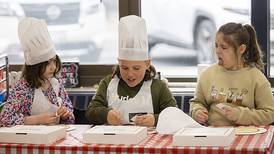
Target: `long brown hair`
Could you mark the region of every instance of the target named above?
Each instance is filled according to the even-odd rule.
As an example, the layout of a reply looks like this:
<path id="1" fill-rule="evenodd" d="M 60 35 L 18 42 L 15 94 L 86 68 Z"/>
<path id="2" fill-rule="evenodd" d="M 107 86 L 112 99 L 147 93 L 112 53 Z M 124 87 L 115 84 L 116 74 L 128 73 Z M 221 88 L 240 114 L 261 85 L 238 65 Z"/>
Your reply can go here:
<path id="1" fill-rule="evenodd" d="M 22 78 L 23 78 L 30 84 L 32 88 L 37 88 L 41 87 L 43 82 L 46 80 L 43 75 L 46 70 L 47 65 L 49 64 L 48 61 L 47 61 L 32 65 L 24 65 L 22 71 Z M 61 67 L 61 61 L 58 55 L 56 55 L 56 70 L 54 72 L 54 78 L 59 71 L 60 71 Z"/>
<path id="2" fill-rule="evenodd" d="M 243 44 L 246 45 L 246 50 L 243 54 L 242 57 L 245 65 L 252 66 L 254 66 L 261 70 L 263 70 L 264 65 L 262 61 L 262 52 L 257 40 L 256 32 L 252 26 L 248 24 L 244 25 L 237 23 L 230 22 L 220 27 L 217 33 L 223 33 L 224 37 L 224 41 L 230 45 L 235 49 L 235 55 L 237 56 L 236 50 L 239 46 Z"/>
<path id="3" fill-rule="evenodd" d="M 147 81 L 151 79 L 155 78 L 156 72 L 156 70 L 154 66 L 152 65 L 151 64 L 147 70 L 146 70 L 144 78 L 144 81 Z M 112 70 L 113 70 L 112 75 L 112 79 L 116 74 L 121 80 L 120 68 L 119 70 L 119 65 L 115 65 Z"/>

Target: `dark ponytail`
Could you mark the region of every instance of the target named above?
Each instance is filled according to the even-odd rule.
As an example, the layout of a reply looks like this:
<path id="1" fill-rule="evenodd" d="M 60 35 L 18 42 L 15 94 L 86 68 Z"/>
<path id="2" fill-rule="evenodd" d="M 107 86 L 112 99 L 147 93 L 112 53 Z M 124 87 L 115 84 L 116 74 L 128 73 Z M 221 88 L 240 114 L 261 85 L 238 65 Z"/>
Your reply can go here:
<path id="1" fill-rule="evenodd" d="M 24 65 L 22 69 L 22 78 L 23 78 L 29 83 L 32 88 L 37 88 L 41 87 L 46 80 L 45 76 L 44 78 L 44 73 L 46 70 L 46 68 L 49 63 L 49 61 L 45 61 L 34 65 Z M 54 75 L 55 78 L 57 74 L 58 74 L 61 69 L 62 65 L 61 61 L 58 55 L 56 55 L 56 68 L 53 75 Z"/>
<path id="2" fill-rule="evenodd" d="M 253 27 L 247 24 L 243 26 L 247 31 L 249 34 L 249 44 L 247 46 L 247 52 L 244 53 L 244 59 L 247 64 L 253 63 L 253 61 L 255 65 L 258 69 L 263 70 L 264 65 L 263 64 L 261 57 L 262 57 L 262 52 L 260 47 L 258 43 L 256 33 Z"/>

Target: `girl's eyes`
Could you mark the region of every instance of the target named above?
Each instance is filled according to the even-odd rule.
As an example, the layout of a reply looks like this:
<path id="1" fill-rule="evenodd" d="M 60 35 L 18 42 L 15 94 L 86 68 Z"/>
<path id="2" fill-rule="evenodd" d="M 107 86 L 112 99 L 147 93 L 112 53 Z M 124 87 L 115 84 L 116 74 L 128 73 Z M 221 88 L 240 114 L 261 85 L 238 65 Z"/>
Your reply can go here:
<path id="1" fill-rule="evenodd" d="M 223 49 L 227 49 L 227 47 L 223 45 L 217 46 L 219 45 L 215 44 L 215 48 L 221 47 L 219 48 Z"/>
<path id="2" fill-rule="evenodd" d="M 133 67 L 134 70 L 140 70 L 140 68 L 138 67 Z"/>
<path id="3" fill-rule="evenodd" d="M 124 67 L 120 67 L 124 70 L 127 70 L 129 68 Z"/>
<path id="4" fill-rule="evenodd" d="M 137 70 L 137 71 L 141 69 L 138 67 L 133 67 L 133 70 Z M 128 70 L 130 68 L 124 67 L 120 67 L 124 70 Z"/>
<path id="5" fill-rule="evenodd" d="M 223 49 L 227 49 L 227 47 L 223 46 L 220 47 Z"/>

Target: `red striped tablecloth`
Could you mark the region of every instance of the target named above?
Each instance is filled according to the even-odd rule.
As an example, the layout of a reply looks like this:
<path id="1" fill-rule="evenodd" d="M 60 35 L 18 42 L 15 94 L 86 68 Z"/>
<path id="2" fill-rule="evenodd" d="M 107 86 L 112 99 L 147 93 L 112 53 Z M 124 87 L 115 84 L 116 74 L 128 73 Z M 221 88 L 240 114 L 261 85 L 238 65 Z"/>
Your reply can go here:
<path id="1" fill-rule="evenodd" d="M 234 141 L 230 146 L 226 147 L 180 147 L 172 146 L 172 135 L 149 134 L 147 138 L 137 145 L 117 145 L 95 144 L 82 144 L 82 133 L 90 127 L 86 125 L 80 125 L 76 127 L 75 125 L 76 129 L 67 133 L 67 137 L 51 145 L 20 144 L 6 144 L 0 143 L 0 154 L 20 154 L 24 153 L 33 154 L 73 154 L 110 153 L 170 153 L 174 154 L 178 153 L 189 154 L 241 154 L 274 154 L 274 141 L 273 134 L 274 126 L 267 126 L 265 127 L 268 131 L 262 134 L 253 135 L 237 136 Z"/>

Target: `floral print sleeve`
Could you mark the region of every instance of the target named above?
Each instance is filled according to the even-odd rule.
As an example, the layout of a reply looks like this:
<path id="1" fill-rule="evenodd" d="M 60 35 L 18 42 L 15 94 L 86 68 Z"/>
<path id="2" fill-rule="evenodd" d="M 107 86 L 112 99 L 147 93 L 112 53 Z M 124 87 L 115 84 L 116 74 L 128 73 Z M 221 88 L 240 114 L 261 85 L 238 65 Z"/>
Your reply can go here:
<path id="1" fill-rule="evenodd" d="M 12 87 L 9 93 L 9 98 L 8 96 L 7 102 L 4 106 L 2 111 L 0 115 L 0 126 L 3 127 L 8 127 L 20 124 L 24 124 L 24 117 L 26 116 L 30 116 L 30 111 L 34 93 L 34 90 L 31 89 L 28 83 L 24 80 L 21 80 L 17 82 L 17 84 Z"/>

